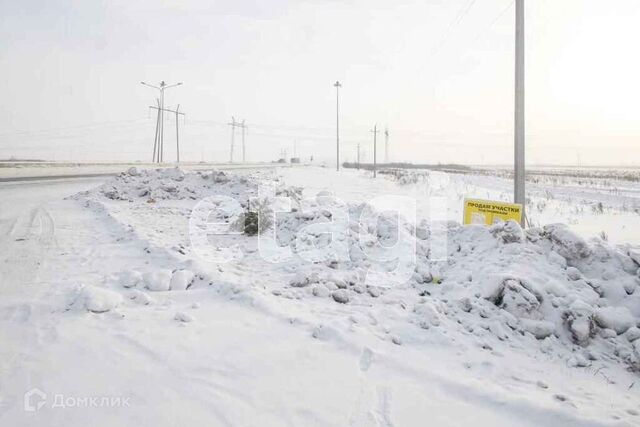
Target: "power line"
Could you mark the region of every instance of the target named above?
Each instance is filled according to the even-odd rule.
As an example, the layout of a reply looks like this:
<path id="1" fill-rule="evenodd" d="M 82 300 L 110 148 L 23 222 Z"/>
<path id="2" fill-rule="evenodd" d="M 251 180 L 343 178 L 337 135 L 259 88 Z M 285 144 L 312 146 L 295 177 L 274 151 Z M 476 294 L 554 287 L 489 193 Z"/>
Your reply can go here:
<path id="1" fill-rule="evenodd" d="M 446 43 L 451 35 L 454 28 L 460 24 L 460 23 L 468 13 L 473 6 L 477 0 L 471 0 L 461 8 L 455 18 L 453 19 L 445 32 L 443 37 L 432 52 L 431 57 L 435 56 Z"/>
<path id="2" fill-rule="evenodd" d="M 475 43 L 476 42 L 482 38 L 487 32 L 489 30 L 510 10 L 513 5 L 515 1 L 516 0 L 511 0 L 507 6 L 503 9 L 501 11 L 491 22 L 484 30 L 477 34 L 475 38 L 472 40 L 471 44 Z"/>

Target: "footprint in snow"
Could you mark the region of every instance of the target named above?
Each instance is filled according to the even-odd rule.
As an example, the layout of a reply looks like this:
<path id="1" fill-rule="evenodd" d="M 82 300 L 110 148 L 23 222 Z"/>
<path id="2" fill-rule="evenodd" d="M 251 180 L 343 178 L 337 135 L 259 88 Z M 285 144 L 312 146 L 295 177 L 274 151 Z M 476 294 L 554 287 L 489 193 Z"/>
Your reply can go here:
<path id="1" fill-rule="evenodd" d="M 369 368 L 371 365 L 373 357 L 373 353 L 372 350 L 367 347 L 365 347 L 362 352 L 360 356 L 359 363 L 359 367 L 362 372 L 367 372 Z"/>
<path id="2" fill-rule="evenodd" d="M 380 386 L 377 388 L 378 400 L 378 407 L 376 411 L 376 416 L 379 426 L 384 427 L 393 427 L 393 423 L 391 417 L 391 411 L 392 393 L 390 388 L 385 386 Z"/>

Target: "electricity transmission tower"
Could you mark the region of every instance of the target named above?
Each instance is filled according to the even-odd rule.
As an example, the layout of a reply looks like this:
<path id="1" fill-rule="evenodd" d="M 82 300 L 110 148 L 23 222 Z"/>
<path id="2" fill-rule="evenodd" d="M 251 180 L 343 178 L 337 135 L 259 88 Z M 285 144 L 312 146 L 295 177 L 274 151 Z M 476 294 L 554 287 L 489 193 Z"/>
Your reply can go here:
<path id="1" fill-rule="evenodd" d="M 360 143 L 358 143 L 357 146 L 357 168 L 359 171 L 360 167 Z"/>
<path id="2" fill-rule="evenodd" d="M 158 110 L 158 121 L 156 127 L 156 140 L 158 139 L 159 130 L 160 124 L 160 117 L 162 113 L 166 112 L 175 113 L 176 129 L 176 145 L 177 163 L 181 162 L 180 161 L 179 134 L 179 115 L 185 117 L 185 113 L 179 111 L 180 106 L 179 103 L 175 110 L 168 109 L 160 107 L 160 102 L 158 99 L 158 106 L 148 106 L 150 108 Z M 155 163 L 156 152 L 156 142 L 154 142 L 154 161 Z M 159 159 L 158 163 L 161 161 Z"/>
<path id="3" fill-rule="evenodd" d="M 164 157 L 164 110 L 164 92 L 166 89 L 182 85 L 182 81 L 172 85 L 168 85 L 162 80 L 158 86 L 146 83 L 147 82 L 141 82 L 141 84 L 158 90 L 160 94 L 158 102 L 158 117 L 156 131 L 156 136 L 154 142 L 154 163 L 158 158 L 158 163 L 162 162 Z M 157 150 L 155 149 L 157 144 Z"/>
<path id="4" fill-rule="evenodd" d="M 232 128 L 231 134 L 230 157 L 230 163 L 233 163 L 233 159 L 235 140 L 235 127 L 241 128 L 242 148 L 242 162 L 244 163 L 246 160 L 245 134 L 245 130 L 247 127 L 244 119 L 240 122 L 236 120 L 234 116 L 232 116 L 232 122 L 227 124 Z"/>
<path id="5" fill-rule="evenodd" d="M 379 132 L 377 129 L 377 123 L 371 131 L 373 134 L 373 149 L 374 153 L 373 170 L 373 177 L 376 178 L 377 160 L 377 133 Z"/>

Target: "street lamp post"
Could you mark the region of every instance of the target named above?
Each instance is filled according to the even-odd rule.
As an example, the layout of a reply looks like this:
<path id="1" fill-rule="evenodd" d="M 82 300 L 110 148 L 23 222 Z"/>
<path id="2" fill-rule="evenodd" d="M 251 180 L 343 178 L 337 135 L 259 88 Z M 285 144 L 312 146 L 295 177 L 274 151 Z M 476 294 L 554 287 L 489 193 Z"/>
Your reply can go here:
<path id="1" fill-rule="evenodd" d="M 164 139 L 163 127 L 164 119 L 164 92 L 166 89 L 182 85 L 182 81 L 171 85 L 168 85 L 162 80 L 158 86 L 146 83 L 147 82 L 141 82 L 141 84 L 155 89 L 159 90 L 160 94 L 159 126 L 158 147 L 158 162 L 162 162 L 163 160 L 164 147 L 163 143 Z"/>
<path id="2" fill-rule="evenodd" d="M 525 74 L 525 62 L 524 51 L 525 47 L 524 18 L 524 0 L 516 0 L 515 27 L 515 98 L 514 139 L 514 202 L 522 205 L 522 213 L 521 226 L 525 225 L 526 212 L 525 208 L 526 204 L 525 181 L 525 88 L 524 84 Z"/>
<path id="3" fill-rule="evenodd" d="M 336 87 L 336 162 L 337 172 L 340 168 L 340 164 L 339 153 L 340 153 L 339 146 L 339 90 L 342 85 L 337 80 L 333 86 Z"/>

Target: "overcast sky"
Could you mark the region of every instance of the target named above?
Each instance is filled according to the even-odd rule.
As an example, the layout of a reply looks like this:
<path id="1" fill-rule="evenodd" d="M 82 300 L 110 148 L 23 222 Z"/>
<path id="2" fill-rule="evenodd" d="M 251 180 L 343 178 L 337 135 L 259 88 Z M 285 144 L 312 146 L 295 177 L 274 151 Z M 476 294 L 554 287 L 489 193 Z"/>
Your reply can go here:
<path id="1" fill-rule="evenodd" d="M 0 0 L 0 158 L 12 156 L 82 160 L 150 160 L 156 119 L 149 109 L 157 94 L 139 82 L 184 82 L 183 86 L 166 90 L 166 106 L 180 106 L 188 114 L 181 135 L 182 159 L 225 161 L 229 158 L 230 129 L 225 124 L 233 117 L 247 120 L 247 160 L 272 160 L 285 148 L 291 156 L 296 140 L 300 156 L 332 161 L 335 150 L 335 82 L 341 80 L 342 159 L 353 160 L 358 142 L 371 160 L 373 124 L 389 128 L 391 160 L 421 162 L 508 163 L 512 160 L 514 23 L 513 0 L 319 1 L 262 0 L 248 1 L 120 1 Z M 526 103 L 527 161 L 532 164 L 640 164 L 640 57 L 637 44 L 640 39 L 640 3 L 636 0 L 526 0 Z M 169 117 L 165 125 L 166 159 L 175 159 L 175 122 Z M 379 154 L 384 161 L 384 136 L 380 134 Z"/>

